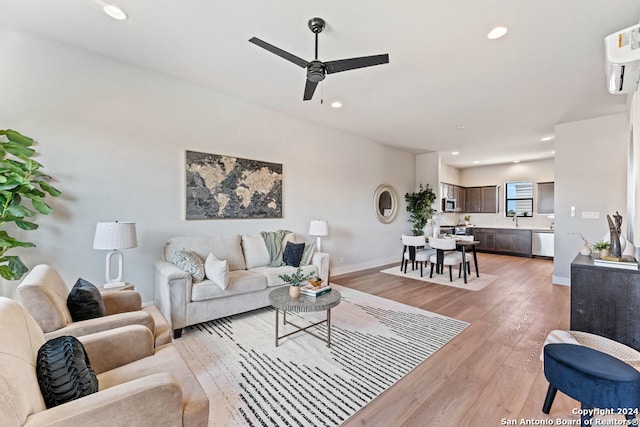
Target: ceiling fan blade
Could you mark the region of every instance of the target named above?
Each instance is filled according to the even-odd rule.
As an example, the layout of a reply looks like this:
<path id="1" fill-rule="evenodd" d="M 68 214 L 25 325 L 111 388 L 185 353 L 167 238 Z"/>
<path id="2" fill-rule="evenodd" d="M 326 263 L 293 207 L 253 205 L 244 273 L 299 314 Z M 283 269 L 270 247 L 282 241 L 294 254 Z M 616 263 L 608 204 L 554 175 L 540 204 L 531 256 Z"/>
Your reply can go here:
<path id="1" fill-rule="evenodd" d="M 318 84 L 318 82 L 313 82 L 307 79 L 306 81 L 303 99 L 304 101 L 311 100 Z"/>
<path id="2" fill-rule="evenodd" d="M 264 41 L 255 37 L 253 37 L 248 41 L 271 52 L 301 67 L 306 68 L 309 64 L 307 61 L 283 50 Z"/>
<path id="3" fill-rule="evenodd" d="M 366 67 L 389 63 L 389 54 L 383 54 L 381 55 L 377 55 L 338 60 L 325 62 L 326 72 L 328 74 Z"/>

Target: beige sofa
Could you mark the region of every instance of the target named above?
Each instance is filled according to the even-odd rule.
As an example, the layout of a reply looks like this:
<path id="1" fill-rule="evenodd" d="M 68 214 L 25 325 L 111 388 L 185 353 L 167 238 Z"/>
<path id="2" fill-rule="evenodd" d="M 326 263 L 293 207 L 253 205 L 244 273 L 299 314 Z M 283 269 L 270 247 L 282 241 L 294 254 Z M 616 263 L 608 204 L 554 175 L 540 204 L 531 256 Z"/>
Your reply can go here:
<path id="1" fill-rule="evenodd" d="M 91 366 L 97 375 L 99 388 L 97 392 L 47 409 L 37 378 L 37 351 L 45 342 L 44 334 L 31 316 L 17 302 L 0 296 L 0 425 L 5 427 L 32 426 L 130 426 L 168 427 L 181 426 L 205 427 L 209 424 L 209 400 L 196 378 L 172 343 L 154 349 L 153 335 L 147 327 L 140 325 L 132 325 L 79 337 L 87 353 Z"/>
<path id="2" fill-rule="evenodd" d="M 229 235 L 202 237 L 175 237 L 168 240 L 163 248 L 162 259 L 154 263 L 154 282 L 155 304 L 169 321 L 175 338 L 180 337 L 183 327 L 227 316 L 269 306 L 268 293 L 275 288 L 285 284 L 278 275 L 294 273 L 297 268 L 290 266 L 269 266 L 272 262 L 268 248 L 261 234 L 243 235 Z M 208 279 L 195 283 L 192 276 L 168 261 L 172 249 L 185 249 L 194 252 L 204 261 L 211 252 L 216 258 L 227 261 L 229 266 L 229 283 L 227 289 L 223 289 Z M 327 283 L 329 279 L 329 254 L 314 252 L 308 265 L 301 266 L 304 273 L 312 273 L 322 278 Z M 282 248 L 286 247 L 287 240 L 296 243 L 296 238 L 292 232 L 283 237 Z"/>

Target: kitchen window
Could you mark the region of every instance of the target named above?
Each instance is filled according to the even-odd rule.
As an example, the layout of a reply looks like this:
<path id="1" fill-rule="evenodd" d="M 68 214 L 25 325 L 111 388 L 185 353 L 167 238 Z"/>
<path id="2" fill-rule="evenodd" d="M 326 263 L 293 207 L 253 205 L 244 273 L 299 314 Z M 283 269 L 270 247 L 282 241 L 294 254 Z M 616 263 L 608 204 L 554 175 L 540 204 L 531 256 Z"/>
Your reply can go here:
<path id="1" fill-rule="evenodd" d="M 518 181 L 516 182 L 507 182 L 505 185 L 505 217 L 512 217 L 517 216 L 520 217 L 533 217 L 533 181 Z"/>

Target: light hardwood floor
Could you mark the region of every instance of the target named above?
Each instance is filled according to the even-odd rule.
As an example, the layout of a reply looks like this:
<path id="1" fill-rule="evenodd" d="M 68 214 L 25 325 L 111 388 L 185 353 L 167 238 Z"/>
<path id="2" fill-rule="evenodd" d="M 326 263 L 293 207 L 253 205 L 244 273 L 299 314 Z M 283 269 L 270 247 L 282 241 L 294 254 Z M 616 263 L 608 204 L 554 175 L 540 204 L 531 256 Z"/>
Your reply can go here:
<path id="1" fill-rule="evenodd" d="M 470 326 L 450 342 L 347 421 L 343 426 L 500 426 L 515 419 L 518 426 L 521 420 L 552 420 L 556 426 L 558 417 L 567 422 L 580 419 L 571 412 L 580 404 L 559 392 L 549 415 L 543 414 L 541 410 L 548 386 L 539 357 L 546 334 L 552 329 L 567 329 L 569 324 L 570 287 L 551 284 L 553 264 L 550 260 L 524 258 L 478 253 L 480 272 L 495 275 L 499 278 L 483 290 L 475 292 L 398 277 L 379 272 L 382 267 L 331 277 L 334 283 L 468 322 Z"/>

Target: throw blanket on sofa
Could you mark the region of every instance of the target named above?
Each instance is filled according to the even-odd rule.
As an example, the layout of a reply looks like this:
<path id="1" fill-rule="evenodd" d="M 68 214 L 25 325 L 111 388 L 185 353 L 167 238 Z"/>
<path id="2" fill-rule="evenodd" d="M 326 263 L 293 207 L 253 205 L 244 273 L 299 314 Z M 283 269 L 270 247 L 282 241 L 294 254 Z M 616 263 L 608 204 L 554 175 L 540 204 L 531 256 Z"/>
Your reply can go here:
<path id="1" fill-rule="evenodd" d="M 283 262 L 283 253 L 282 240 L 286 234 L 291 232 L 287 230 L 278 230 L 273 232 L 268 232 L 264 231 L 260 233 L 264 240 L 266 244 L 270 257 L 270 266 L 273 267 L 281 266 Z"/>

